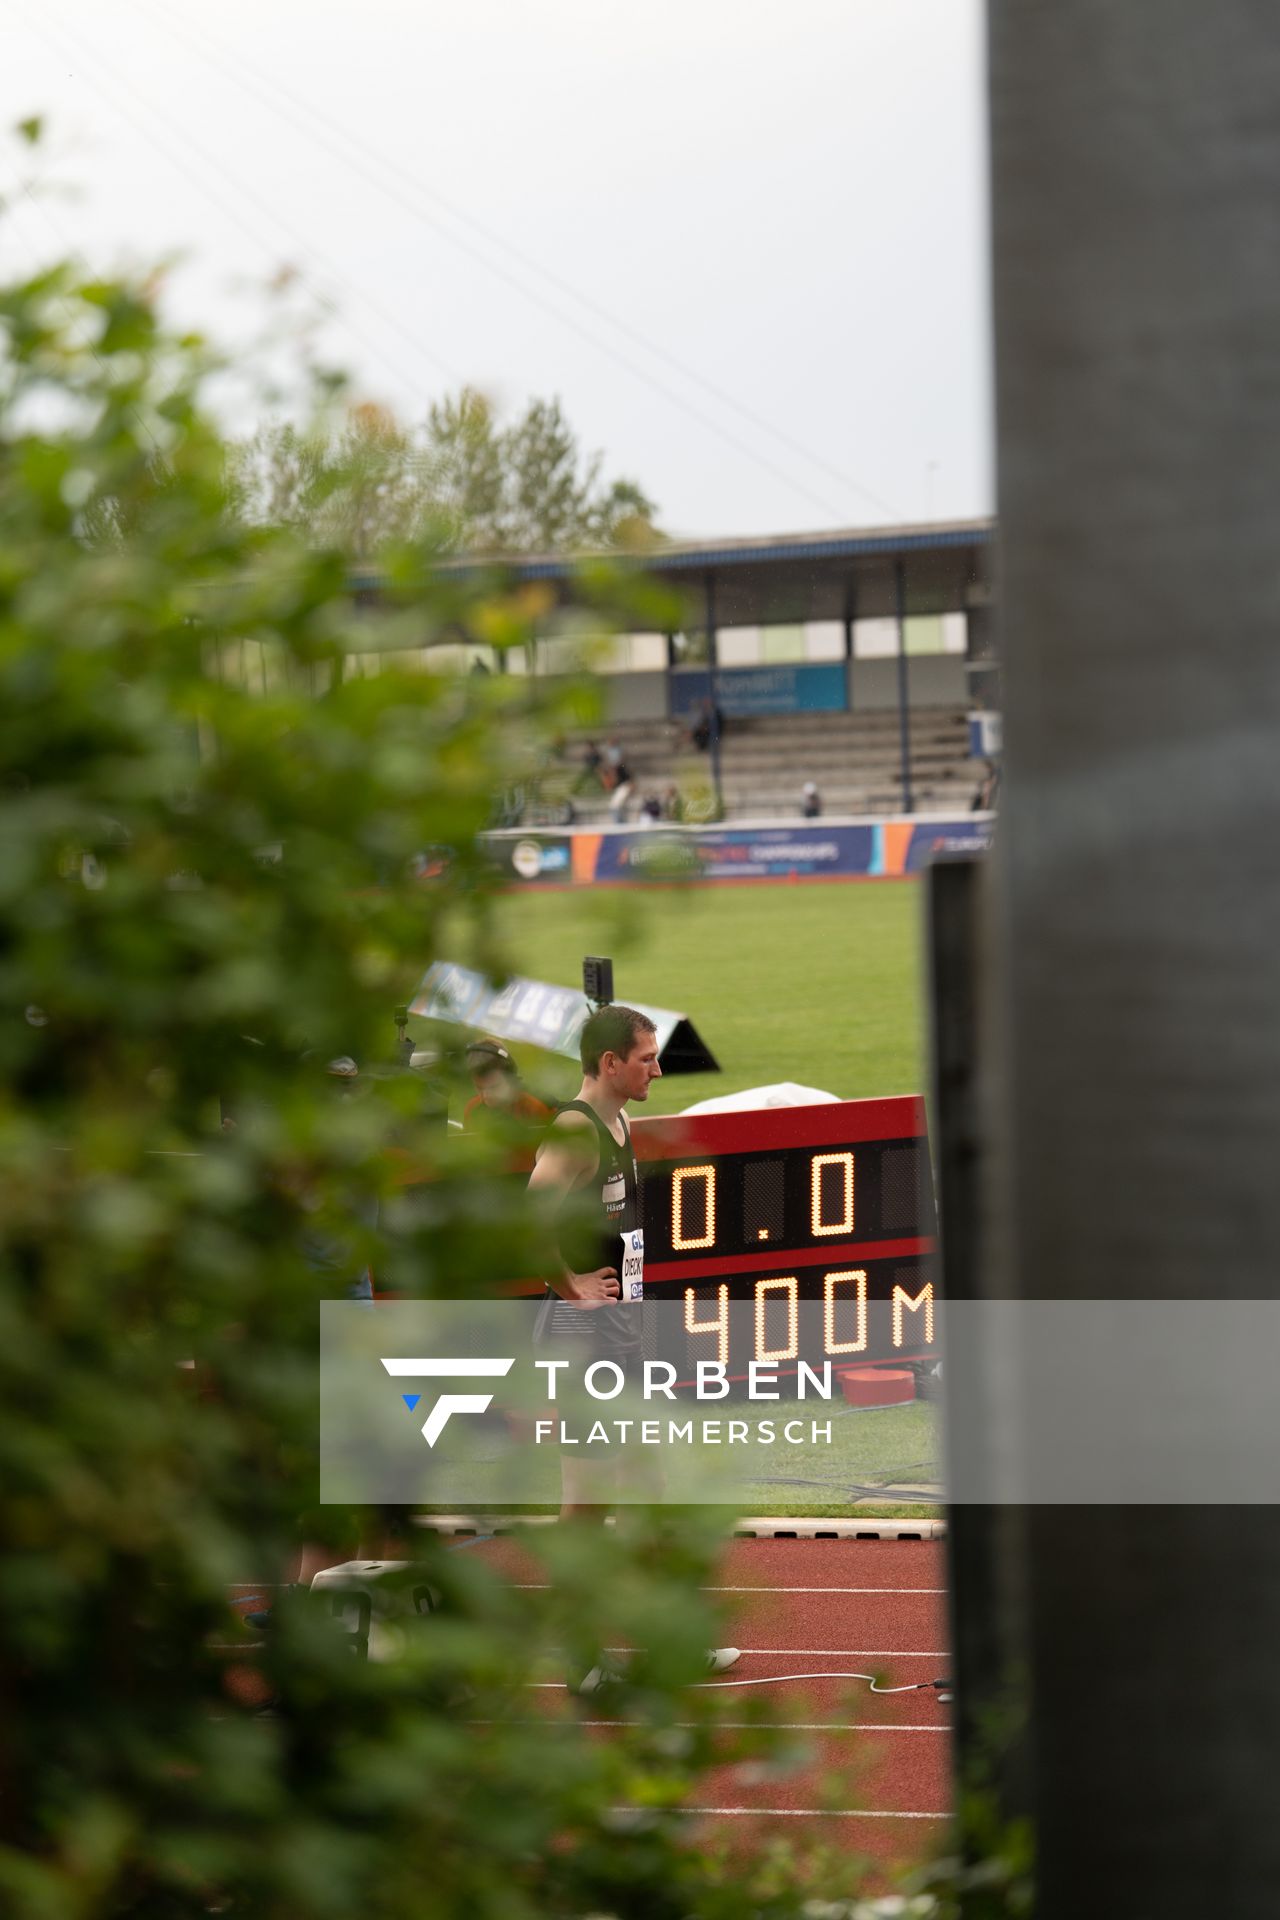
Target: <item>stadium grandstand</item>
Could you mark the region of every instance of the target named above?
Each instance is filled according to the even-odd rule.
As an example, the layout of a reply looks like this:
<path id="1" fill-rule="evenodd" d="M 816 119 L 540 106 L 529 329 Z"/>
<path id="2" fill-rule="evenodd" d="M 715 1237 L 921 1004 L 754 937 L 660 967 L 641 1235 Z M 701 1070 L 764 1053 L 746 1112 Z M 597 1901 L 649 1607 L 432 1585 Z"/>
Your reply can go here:
<path id="1" fill-rule="evenodd" d="M 606 689 L 600 734 L 565 742 L 563 760 L 536 794 L 520 795 L 510 825 L 635 818 L 646 799 L 705 791 L 720 817 L 745 820 L 799 816 L 809 782 L 825 814 L 897 814 L 968 807 L 984 771 L 975 753 L 988 751 L 970 718 L 1000 705 L 991 642 L 989 571 L 994 529 L 989 522 L 668 543 L 620 563 L 665 589 L 681 616 L 668 632 L 625 634 L 601 643 L 594 662 Z M 561 555 L 456 562 L 498 568 L 511 584 L 545 582 L 560 610 L 575 605 L 581 562 Z M 465 648 L 466 664 L 517 672 L 557 673 L 570 665 L 573 642 L 548 637 L 526 655 L 503 659 L 479 645 Z M 611 742 L 630 775 L 630 794 L 620 808 L 588 767 L 588 750 Z M 376 600 L 375 579 L 362 590 Z"/>
<path id="2" fill-rule="evenodd" d="M 542 586 L 547 634 L 526 649 L 504 653 L 466 634 L 429 650 L 434 666 L 552 676 L 580 666 L 584 627 L 565 638 L 563 614 L 592 608 L 583 580 L 600 585 L 593 559 L 661 589 L 672 619 L 666 631 L 603 635 L 590 651 L 604 694 L 602 720 L 591 732 L 568 738 L 536 789 L 515 792 L 504 825 L 531 827 L 641 820 L 643 805 L 680 795 L 678 816 L 690 822 L 799 819 L 809 784 L 824 815 L 954 814 L 977 804 L 999 755 L 999 670 L 994 651 L 990 575 L 996 529 L 989 520 L 662 544 L 640 555 L 470 555 L 440 562 L 443 570 L 478 573 L 505 587 Z M 265 688 L 280 670 L 258 642 L 223 649 L 219 672 Z M 589 771 L 592 749 L 621 760 L 631 778 L 624 805 Z M 352 579 L 356 602 L 375 615 L 382 594 L 376 571 Z M 377 673 L 387 655 L 372 647 L 357 671 Z"/>

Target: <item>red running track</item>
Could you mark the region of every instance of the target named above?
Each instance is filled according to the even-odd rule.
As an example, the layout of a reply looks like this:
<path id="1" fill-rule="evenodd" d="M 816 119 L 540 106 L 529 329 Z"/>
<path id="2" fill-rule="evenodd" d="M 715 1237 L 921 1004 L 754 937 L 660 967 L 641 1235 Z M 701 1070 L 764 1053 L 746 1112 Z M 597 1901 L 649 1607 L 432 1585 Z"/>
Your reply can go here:
<path id="1" fill-rule="evenodd" d="M 689 1809 L 701 1828 L 729 1828 L 736 1846 L 780 1836 L 798 1844 L 829 1843 L 896 1866 L 918 1863 L 945 1845 L 950 1804 L 950 1711 L 933 1690 L 875 1694 L 864 1680 L 788 1676 L 867 1673 L 883 1687 L 906 1686 L 948 1676 L 944 1548 L 933 1541 L 758 1539 L 731 1542 L 710 1593 L 723 1610 L 725 1641 L 741 1647 L 744 1657 L 723 1679 L 722 1700 L 777 1699 L 779 1712 L 763 1720 L 798 1734 L 797 1765 L 781 1775 L 748 1762 L 713 1770 L 702 1778 L 697 1806 Z M 516 1582 L 537 1581 L 514 1541 L 476 1543 L 485 1558 L 506 1568 Z M 578 1724 L 603 1731 L 626 1723 L 610 1717 L 607 1693 L 594 1702 L 576 1702 Z M 544 1683 L 548 1710 L 565 1691 L 560 1683 Z M 773 1677 L 775 1686 L 743 1685 Z"/>
<path id="2" fill-rule="evenodd" d="M 735 1846 L 751 1847 L 778 1836 L 804 1848 L 822 1843 L 867 1856 L 889 1869 L 917 1864 L 946 1845 L 950 1802 L 950 1710 L 934 1689 L 875 1694 L 864 1680 L 790 1676 L 872 1674 L 884 1688 L 925 1683 L 948 1676 L 944 1548 L 937 1541 L 751 1539 L 730 1542 L 709 1593 L 722 1610 L 725 1642 L 741 1647 L 743 1658 L 722 1680 L 721 1701 L 777 1701 L 778 1711 L 760 1719 L 793 1732 L 795 1764 L 783 1773 L 748 1762 L 711 1770 L 700 1782 L 697 1805 L 688 1809 L 698 1831 L 728 1832 Z M 538 1710 L 572 1719 L 601 1737 L 626 1722 L 610 1714 L 608 1695 L 571 1702 L 561 1681 L 548 1679 L 537 1686 Z M 515 1537 L 458 1542 L 508 1574 L 516 1585 L 537 1586 L 541 1576 Z"/>

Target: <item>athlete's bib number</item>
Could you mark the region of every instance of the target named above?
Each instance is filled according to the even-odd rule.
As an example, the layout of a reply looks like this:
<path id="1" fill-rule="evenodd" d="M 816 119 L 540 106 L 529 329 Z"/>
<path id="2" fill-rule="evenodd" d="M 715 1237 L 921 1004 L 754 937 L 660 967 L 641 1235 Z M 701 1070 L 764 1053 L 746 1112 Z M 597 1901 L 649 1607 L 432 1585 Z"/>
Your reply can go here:
<path id="1" fill-rule="evenodd" d="M 621 1298 L 623 1302 L 643 1300 L 644 1250 L 644 1229 L 636 1229 L 622 1234 L 623 1256 L 621 1274 Z"/>

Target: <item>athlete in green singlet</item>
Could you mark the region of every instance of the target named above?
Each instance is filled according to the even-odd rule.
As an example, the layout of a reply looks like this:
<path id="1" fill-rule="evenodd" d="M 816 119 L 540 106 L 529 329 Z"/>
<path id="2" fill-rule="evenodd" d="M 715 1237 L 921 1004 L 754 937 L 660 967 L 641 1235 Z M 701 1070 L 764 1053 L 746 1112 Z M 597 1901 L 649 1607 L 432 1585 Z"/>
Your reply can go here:
<path id="1" fill-rule="evenodd" d="M 645 1101 L 651 1084 L 661 1074 L 656 1030 L 647 1015 L 626 1007 L 607 1004 L 586 1022 L 579 1043 L 584 1077 L 577 1099 L 566 1104 L 549 1130 L 530 1179 L 530 1190 L 559 1193 L 565 1201 L 582 1193 L 598 1211 L 593 1268 L 579 1273 L 563 1261 L 550 1279 L 545 1324 L 555 1338 L 563 1334 L 580 1342 L 596 1358 L 613 1360 L 635 1378 L 643 1361 L 639 1306 L 643 1296 L 643 1219 L 638 1168 L 623 1107 L 632 1100 Z M 578 1448 L 561 1453 L 562 1520 L 604 1520 L 618 1469 L 613 1465 L 582 1458 Z M 595 1666 L 570 1684 L 573 1691 L 590 1695 L 618 1677 L 616 1668 L 601 1653 Z M 736 1647 L 712 1649 L 706 1656 L 707 1673 L 723 1672 L 741 1657 Z"/>

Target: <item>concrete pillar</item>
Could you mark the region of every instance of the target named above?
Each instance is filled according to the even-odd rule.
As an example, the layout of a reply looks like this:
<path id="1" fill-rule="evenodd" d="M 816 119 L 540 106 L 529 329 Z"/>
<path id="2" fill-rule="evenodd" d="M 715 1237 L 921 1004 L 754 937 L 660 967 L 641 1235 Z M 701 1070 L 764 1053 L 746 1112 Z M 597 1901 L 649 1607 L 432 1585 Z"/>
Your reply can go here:
<path id="1" fill-rule="evenodd" d="M 996 1193 L 1011 1229 L 1005 1286 L 1052 1298 L 1271 1296 L 1280 1269 L 1280 579 L 1274 504 L 1280 493 L 1280 45 L 1274 8 L 1258 0 L 990 0 L 1001 605 L 1004 628 L 1005 783 L 998 852 L 1003 1171 Z M 1174 1507 L 1032 1511 L 1027 1542 L 1033 1767 L 1042 1875 L 1036 1917 L 1271 1920 L 1280 1873 L 1274 1761 L 1280 1705 L 1280 1512 Z"/>

